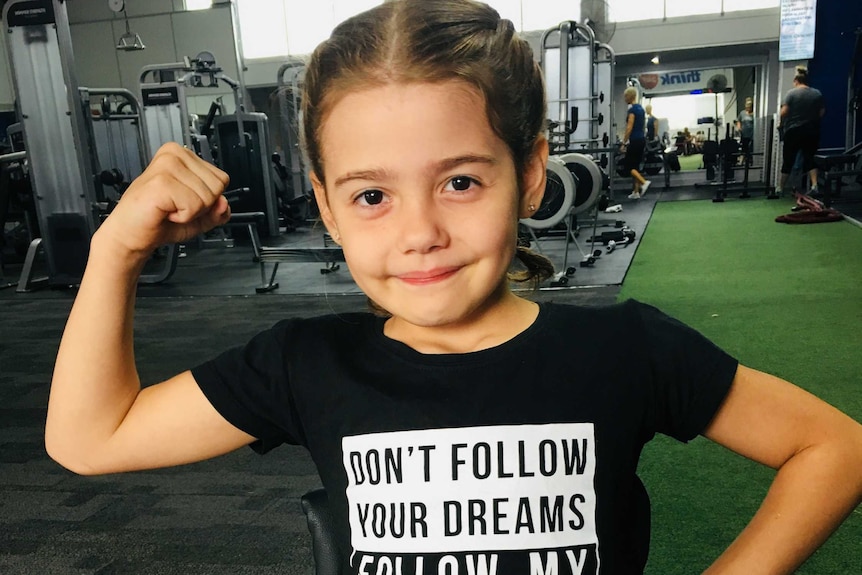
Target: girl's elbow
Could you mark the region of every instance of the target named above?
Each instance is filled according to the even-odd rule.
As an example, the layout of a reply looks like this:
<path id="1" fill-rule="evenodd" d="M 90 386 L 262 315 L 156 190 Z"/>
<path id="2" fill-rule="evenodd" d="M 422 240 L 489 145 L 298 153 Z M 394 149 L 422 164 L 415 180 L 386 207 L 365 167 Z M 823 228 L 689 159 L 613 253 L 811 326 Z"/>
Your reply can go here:
<path id="1" fill-rule="evenodd" d="M 69 471 L 78 475 L 89 476 L 104 474 L 107 471 L 101 471 L 93 464 L 92 457 L 88 455 L 88 449 L 77 446 L 68 437 L 64 437 L 51 432 L 50 426 L 46 429 L 44 445 L 47 455 L 55 462 Z"/>

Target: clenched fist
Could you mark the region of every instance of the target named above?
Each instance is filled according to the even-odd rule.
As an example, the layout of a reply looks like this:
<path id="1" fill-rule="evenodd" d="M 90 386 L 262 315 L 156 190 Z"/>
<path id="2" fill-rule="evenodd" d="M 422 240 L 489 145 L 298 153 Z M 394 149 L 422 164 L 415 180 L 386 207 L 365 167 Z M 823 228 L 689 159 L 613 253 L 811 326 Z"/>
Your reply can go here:
<path id="1" fill-rule="evenodd" d="M 213 165 L 201 159 L 191 151 L 175 143 L 167 143 L 159 149 L 144 172 L 132 182 L 111 214 L 99 228 L 99 235 L 131 253 L 148 254 L 161 245 L 183 242 L 228 221 L 230 214 L 228 202 L 222 195 L 229 181 L 227 174 Z"/>

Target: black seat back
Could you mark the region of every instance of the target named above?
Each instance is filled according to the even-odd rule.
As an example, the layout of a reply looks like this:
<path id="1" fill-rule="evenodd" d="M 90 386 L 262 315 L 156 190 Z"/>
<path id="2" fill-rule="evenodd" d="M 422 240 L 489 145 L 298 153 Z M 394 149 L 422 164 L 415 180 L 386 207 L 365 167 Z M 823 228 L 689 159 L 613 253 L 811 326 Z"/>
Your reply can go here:
<path id="1" fill-rule="evenodd" d="M 306 516 L 308 528 L 312 538 L 312 549 L 315 565 L 315 575 L 340 575 L 339 557 L 334 532 L 334 522 L 329 508 L 327 492 L 322 488 L 318 488 L 304 494 L 301 498 L 301 507 Z"/>

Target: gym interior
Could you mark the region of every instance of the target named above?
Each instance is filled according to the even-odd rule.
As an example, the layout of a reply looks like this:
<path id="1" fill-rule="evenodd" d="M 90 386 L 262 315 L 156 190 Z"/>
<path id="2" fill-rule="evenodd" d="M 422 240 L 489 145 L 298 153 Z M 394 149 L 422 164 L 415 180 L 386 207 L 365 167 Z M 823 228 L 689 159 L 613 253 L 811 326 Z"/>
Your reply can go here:
<path id="1" fill-rule="evenodd" d="M 382 0 L 317 2 L 313 7 L 283 0 L 5 0 L 0 61 L 0 482 L 0 572 L 7 574 L 320 574 L 301 497 L 320 486 L 313 462 L 304 450 L 286 445 L 264 458 L 246 449 L 212 460 L 175 469 L 88 478 L 76 476 L 47 458 L 43 443 L 46 402 L 57 346 L 84 268 L 91 236 L 161 145 L 171 141 L 186 146 L 230 174 L 231 221 L 187 244 L 165 246 L 149 262 L 137 291 L 136 352 L 142 365 L 158 357 L 159 370 L 141 371 L 142 382 L 157 382 L 255 334 L 281 318 L 362 310 L 369 304 L 352 278 L 342 252 L 320 223 L 299 141 L 300 101 L 305 59 L 336 23 Z M 519 242 L 550 257 L 557 272 L 529 298 L 600 306 L 632 297 L 664 308 L 743 357 L 809 389 L 859 421 L 862 417 L 858 373 L 862 331 L 862 9 L 858 2 L 754 0 L 540 2 L 509 0 L 490 3 L 529 40 L 546 79 L 550 157 L 543 205 L 519 225 Z M 771 472 L 700 439 L 687 446 L 656 439 L 644 454 L 641 476 L 655 502 L 648 574 L 682 574 L 705 568 L 747 521 L 758 503 L 737 495 L 764 492 Z M 816 192 L 798 167 L 779 194 L 776 190 L 781 164 L 780 108 L 800 64 L 826 101 L 816 162 L 820 183 Z M 657 144 L 646 153 L 641 171 L 652 184 L 642 198 L 631 199 L 632 179 L 621 166 L 628 86 L 658 119 Z M 859 508 L 798 572 L 819 575 L 862 573 L 862 515 Z M 813 26 L 802 44 L 783 38 L 790 5 Z M 744 154 L 736 121 L 750 98 L 754 123 L 751 153 Z M 619 334 L 619 358 L 638 344 Z M 697 457 L 700 469 L 681 469 L 680 460 Z"/>

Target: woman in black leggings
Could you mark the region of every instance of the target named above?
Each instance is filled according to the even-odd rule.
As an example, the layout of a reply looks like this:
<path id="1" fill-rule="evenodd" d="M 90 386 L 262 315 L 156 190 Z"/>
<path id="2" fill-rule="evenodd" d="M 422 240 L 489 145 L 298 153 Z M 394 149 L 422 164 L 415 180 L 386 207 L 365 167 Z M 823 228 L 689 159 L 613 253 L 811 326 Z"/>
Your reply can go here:
<path id="1" fill-rule="evenodd" d="M 799 66 L 793 81 L 794 87 L 787 93 L 781 106 L 779 128 L 783 130 L 783 149 L 780 181 L 775 193 L 780 194 L 792 169 L 798 153 L 802 152 L 803 170 L 809 174 L 811 185 L 811 193 L 817 193 L 817 171 L 814 166 L 813 158 L 819 146 L 820 122 L 825 112 L 823 97 L 820 91 L 809 86 L 807 69 Z"/>

